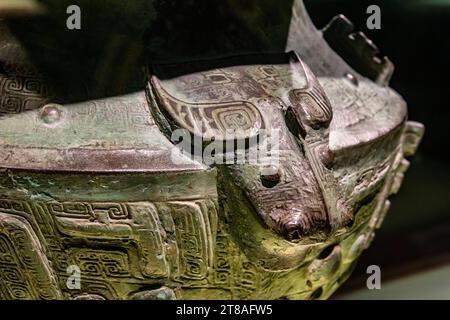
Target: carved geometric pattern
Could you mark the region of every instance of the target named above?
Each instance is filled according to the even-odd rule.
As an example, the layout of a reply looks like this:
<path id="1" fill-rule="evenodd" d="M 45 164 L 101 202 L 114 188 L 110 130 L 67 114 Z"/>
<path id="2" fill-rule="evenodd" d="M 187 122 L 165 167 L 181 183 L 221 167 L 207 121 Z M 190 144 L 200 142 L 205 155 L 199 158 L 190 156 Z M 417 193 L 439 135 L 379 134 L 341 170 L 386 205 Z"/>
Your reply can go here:
<path id="1" fill-rule="evenodd" d="M 39 241 L 29 223 L 23 217 L 15 216 L 0 211 L 0 295 L 5 298 L 12 299 L 56 299 L 61 297 L 60 293 L 55 281 L 55 277 Z"/>
<path id="2" fill-rule="evenodd" d="M 19 66 L 8 62 L 0 61 L 0 114 L 11 114 L 18 113 L 42 107 L 48 100 L 49 93 L 48 89 L 44 83 L 43 79 L 28 67 Z"/>
<path id="3" fill-rule="evenodd" d="M 81 248 L 77 249 L 68 249 L 69 263 L 71 265 L 75 265 L 79 266 L 82 275 L 87 277 L 118 278 L 123 278 L 130 277 L 130 268 L 128 264 L 128 256 L 124 253 L 118 252 L 104 251 L 96 249 L 84 249 Z"/>
<path id="4" fill-rule="evenodd" d="M 172 210 L 172 218 L 176 227 L 176 232 L 180 263 L 179 277 L 177 274 L 176 278 L 181 277 L 189 280 L 194 279 L 198 280 L 205 279 L 212 262 L 212 249 L 211 245 L 213 242 L 210 223 L 207 211 L 203 210 L 199 204 L 190 202 L 171 202 L 170 206 Z"/>

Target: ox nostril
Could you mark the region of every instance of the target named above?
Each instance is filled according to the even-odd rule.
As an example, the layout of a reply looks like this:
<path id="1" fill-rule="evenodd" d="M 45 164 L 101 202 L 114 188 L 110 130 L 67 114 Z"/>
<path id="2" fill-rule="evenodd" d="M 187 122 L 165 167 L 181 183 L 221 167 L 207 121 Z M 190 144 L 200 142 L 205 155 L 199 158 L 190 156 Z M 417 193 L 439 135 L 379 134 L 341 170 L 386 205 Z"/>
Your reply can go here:
<path id="1" fill-rule="evenodd" d="M 262 185 L 267 188 L 272 188 L 276 186 L 281 180 L 282 172 L 280 167 L 274 165 L 270 165 L 263 168 L 260 175 Z"/>

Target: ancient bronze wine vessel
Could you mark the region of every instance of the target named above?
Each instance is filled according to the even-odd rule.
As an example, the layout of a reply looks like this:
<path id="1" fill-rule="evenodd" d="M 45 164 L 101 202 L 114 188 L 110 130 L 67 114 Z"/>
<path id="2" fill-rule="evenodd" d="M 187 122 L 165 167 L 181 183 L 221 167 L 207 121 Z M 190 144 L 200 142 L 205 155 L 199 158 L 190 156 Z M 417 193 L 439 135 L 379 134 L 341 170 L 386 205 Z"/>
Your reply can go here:
<path id="1" fill-rule="evenodd" d="M 263 9 L 255 11 L 232 0 L 224 1 L 220 16 L 212 7 L 189 3 L 170 6 L 171 1 L 137 1 L 121 14 L 128 16 L 104 27 L 101 12 L 92 2 L 81 8 L 100 21 L 82 20 L 80 31 L 65 29 L 65 2 L 41 1 L 47 11 L 5 18 L 0 21 L 0 299 L 326 299 L 348 278 L 360 253 L 369 246 L 389 207 L 389 196 L 398 191 L 409 162 L 404 158 L 414 154 L 425 129 L 419 123 L 407 121 L 407 108 L 403 99 L 387 85 L 394 67 L 362 33 L 354 32 L 351 23 L 343 16 L 336 17 L 321 32 L 314 27 L 301 1 L 252 1 Z M 218 147 L 234 143 L 232 163 L 208 163 L 190 154 L 193 149 L 204 152 L 212 142 Z M 277 155 L 276 162 L 234 162 L 237 152 L 249 157 L 261 140 L 277 137 L 268 153 Z M 181 151 L 180 141 L 172 138 L 180 131 L 201 144 Z M 93 50 L 102 43 L 109 43 L 106 49 Z"/>

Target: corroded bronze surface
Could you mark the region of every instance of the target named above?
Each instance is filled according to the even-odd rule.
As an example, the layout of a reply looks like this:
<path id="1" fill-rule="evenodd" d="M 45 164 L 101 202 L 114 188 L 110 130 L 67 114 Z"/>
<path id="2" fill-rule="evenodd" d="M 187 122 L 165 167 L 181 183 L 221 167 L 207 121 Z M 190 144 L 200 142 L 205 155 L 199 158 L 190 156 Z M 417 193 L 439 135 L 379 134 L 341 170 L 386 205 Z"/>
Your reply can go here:
<path id="1" fill-rule="evenodd" d="M 338 39 L 352 31 L 343 19 L 334 21 L 327 29 L 325 38 L 312 25 L 301 1 L 295 1 L 285 53 L 248 55 L 165 64 L 149 63 L 146 89 L 129 95 L 70 104 L 57 104 L 38 76 L 23 69 L 1 68 L 0 139 L 0 298 L 7 299 L 313 299 L 329 297 L 348 277 L 359 255 L 370 244 L 390 205 L 388 197 L 399 190 L 408 162 L 405 157 L 414 154 L 423 134 L 423 125 L 407 121 L 406 103 L 387 84 L 392 65 L 372 61 L 375 53 L 369 48 L 355 70 L 330 48 Z M 279 133 L 279 162 L 267 168 L 267 164 L 208 165 L 184 155 L 173 161 L 177 147 L 169 137 L 176 129 L 184 129 L 204 142 L 225 141 L 227 130 L 243 129 L 233 139 L 247 141 L 264 131 L 270 135 Z M 0 59 L 4 67 L 27 60 L 11 58 L 8 36 L 0 47 Z M 72 288 L 67 285 L 70 265 L 81 270 L 81 288 Z M 363 39 L 343 45 L 347 53 L 354 45 L 365 46 Z"/>

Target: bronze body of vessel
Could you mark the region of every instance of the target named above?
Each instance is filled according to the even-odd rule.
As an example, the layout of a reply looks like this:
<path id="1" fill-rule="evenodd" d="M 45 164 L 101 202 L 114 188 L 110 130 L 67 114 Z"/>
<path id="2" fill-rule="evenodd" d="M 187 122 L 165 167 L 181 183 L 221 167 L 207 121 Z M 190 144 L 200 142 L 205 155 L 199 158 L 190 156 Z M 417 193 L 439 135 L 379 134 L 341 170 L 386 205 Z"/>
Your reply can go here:
<path id="1" fill-rule="evenodd" d="M 0 299 L 323 299 L 329 297 L 348 277 L 359 255 L 368 246 L 389 208 L 389 196 L 398 191 L 408 164 L 406 157 L 414 154 L 423 134 L 423 125 L 407 120 L 406 103 L 387 85 L 393 68 L 389 60 L 377 57 L 373 45 L 360 34 L 352 33 L 352 27 L 344 17 L 337 17 L 321 32 L 313 26 L 301 1 L 294 1 L 285 53 L 258 53 L 180 62 L 148 63 L 146 87 L 135 93 L 71 103 L 59 103 L 57 95 L 35 70 L 10 32 L 3 25 L 0 49 L 0 95 Z M 179 128 L 202 140 L 202 148 L 213 142 L 228 143 L 225 132 L 242 130 L 230 140 L 247 142 L 254 136 L 277 133 L 279 157 L 270 174 L 264 174 L 267 164 L 240 163 L 209 165 L 180 152 L 176 162 L 173 157 L 178 147 L 170 138 Z M 80 288 L 70 288 L 71 265 L 80 269 Z M 333 44 L 355 61 L 355 69 L 331 48 Z M 242 152 L 248 155 L 254 150 L 247 145 Z"/>

